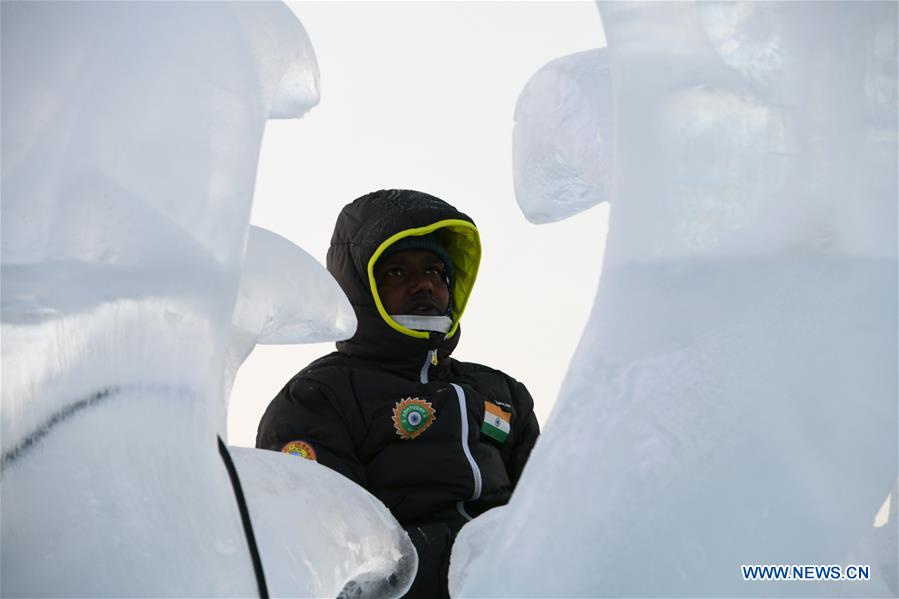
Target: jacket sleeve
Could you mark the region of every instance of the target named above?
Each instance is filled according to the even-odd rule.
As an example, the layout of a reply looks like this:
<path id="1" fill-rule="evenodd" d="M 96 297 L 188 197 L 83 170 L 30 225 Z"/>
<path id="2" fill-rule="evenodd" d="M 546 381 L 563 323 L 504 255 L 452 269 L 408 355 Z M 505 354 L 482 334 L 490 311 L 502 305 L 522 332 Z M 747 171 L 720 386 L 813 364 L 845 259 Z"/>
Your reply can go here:
<path id="1" fill-rule="evenodd" d="M 532 450 L 540 433 L 539 426 L 534 410 L 533 400 L 525 385 L 507 376 L 507 380 L 515 409 L 516 428 L 512 450 L 507 462 L 507 470 L 514 490 Z"/>
<path id="2" fill-rule="evenodd" d="M 291 442 L 304 443 L 312 448 L 314 454 L 308 457 L 340 473 L 364 487 L 366 483 L 364 468 L 358 458 L 352 436 L 349 415 L 345 413 L 334 393 L 325 386 L 315 381 L 298 376 L 291 380 L 270 403 L 259 424 L 256 441 L 257 448 L 281 451 Z"/>

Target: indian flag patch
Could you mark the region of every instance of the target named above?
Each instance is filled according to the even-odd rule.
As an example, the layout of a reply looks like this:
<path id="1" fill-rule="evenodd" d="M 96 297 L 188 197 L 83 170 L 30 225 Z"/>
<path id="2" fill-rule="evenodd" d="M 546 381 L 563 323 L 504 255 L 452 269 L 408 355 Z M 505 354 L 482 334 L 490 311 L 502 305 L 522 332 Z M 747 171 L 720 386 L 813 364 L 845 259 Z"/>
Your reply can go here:
<path id="1" fill-rule="evenodd" d="M 503 411 L 500 407 L 492 403 L 485 401 L 485 408 L 484 421 L 481 428 L 481 432 L 486 435 L 499 442 L 504 442 L 508 436 L 511 429 L 510 422 L 511 414 Z"/>

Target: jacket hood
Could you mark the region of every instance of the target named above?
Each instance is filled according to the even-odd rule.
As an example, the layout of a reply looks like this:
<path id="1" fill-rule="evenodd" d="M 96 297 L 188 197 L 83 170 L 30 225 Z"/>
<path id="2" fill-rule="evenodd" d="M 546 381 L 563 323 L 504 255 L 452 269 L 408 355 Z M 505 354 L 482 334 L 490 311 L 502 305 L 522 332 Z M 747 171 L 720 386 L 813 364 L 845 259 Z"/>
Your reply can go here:
<path id="1" fill-rule="evenodd" d="M 382 360 L 414 360 L 417 364 L 428 350 L 436 349 L 438 358 L 448 357 L 457 344 L 461 334 L 460 321 L 476 279 L 481 253 L 479 233 L 472 219 L 439 198 L 413 190 L 381 190 L 363 196 L 344 207 L 338 217 L 327 256 L 327 267 L 348 297 L 355 311 L 358 323 L 356 333 L 351 339 L 337 343 L 337 349 L 342 353 L 363 357 L 376 357 Z M 386 311 L 379 296 L 374 276 L 374 266 L 380 256 L 393 244 L 404 238 L 436 234 L 453 263 L 454 276 L 452 293 L 453 301 L 452 325 L 447 333 L 426 332 L 409 329 L 396 322 Z"/>

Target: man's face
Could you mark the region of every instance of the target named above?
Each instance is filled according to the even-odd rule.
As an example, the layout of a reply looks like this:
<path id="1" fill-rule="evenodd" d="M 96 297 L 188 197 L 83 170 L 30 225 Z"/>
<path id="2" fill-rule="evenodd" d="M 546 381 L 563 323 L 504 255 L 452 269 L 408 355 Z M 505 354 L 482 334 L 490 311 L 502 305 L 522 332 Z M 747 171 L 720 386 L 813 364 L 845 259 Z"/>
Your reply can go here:
<path id="1" fill-rule="evenodd" d="M 449 291 L 445 278 L 445 266 L 442 260 L 434 254 L 425 250 L 407 250 L 397 252 L 379 260 L 374 269 L 375 279 L 382 304 L 389 314 L 408 315 L 440 316 L 446 313 L 449 303 Z"/>

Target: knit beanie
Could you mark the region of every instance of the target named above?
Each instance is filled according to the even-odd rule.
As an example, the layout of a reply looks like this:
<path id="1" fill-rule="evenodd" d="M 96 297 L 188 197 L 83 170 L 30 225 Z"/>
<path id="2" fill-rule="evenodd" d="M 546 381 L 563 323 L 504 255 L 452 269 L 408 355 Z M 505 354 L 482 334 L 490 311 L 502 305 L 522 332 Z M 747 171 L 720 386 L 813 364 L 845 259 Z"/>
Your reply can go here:
<path id="1" fill-rule="evenodd" d="M 454 278 L 454 266 L 452 260 L 439 239 L 436 233 L 432 233 L 424 236 L 412 236 L 406 237 L 394 243 L 387 248 L 382 255 L 381 259 L 398 252 L 409 250 L 423 250 L 428 251 L 434 254 L 443 261 L 448 288 L 452 289 Z"/>

